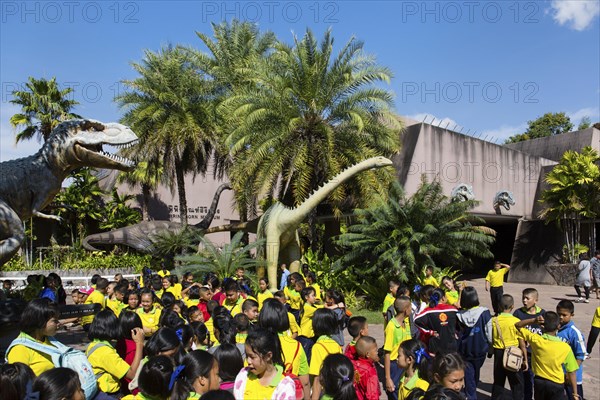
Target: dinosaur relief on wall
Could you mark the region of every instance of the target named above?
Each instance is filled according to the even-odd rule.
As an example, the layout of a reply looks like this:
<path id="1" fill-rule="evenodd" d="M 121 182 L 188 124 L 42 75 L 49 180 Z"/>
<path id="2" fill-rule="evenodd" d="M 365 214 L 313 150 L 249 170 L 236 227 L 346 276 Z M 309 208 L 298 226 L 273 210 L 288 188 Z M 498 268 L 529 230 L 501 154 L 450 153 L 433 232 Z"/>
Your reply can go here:
<path id="1" fill-rule="evenodd" d="M 475 197 L 472 186 L 464 183 L 460 183 L 452 189 L 451 196 L 451 201 L 455 202 L 462 201 L 471 201 L 475 199 Z"/>
<path id="2" fill-rule="evenodd" d="M 501 214 L 501 207 L 506 210 L 510 210 L 511 206 L 515 205 L 515 201 L 512 191 L 502 190 L 498 191 L 494 197 L 493 203 L 493 207 L 497 214 Z"/>

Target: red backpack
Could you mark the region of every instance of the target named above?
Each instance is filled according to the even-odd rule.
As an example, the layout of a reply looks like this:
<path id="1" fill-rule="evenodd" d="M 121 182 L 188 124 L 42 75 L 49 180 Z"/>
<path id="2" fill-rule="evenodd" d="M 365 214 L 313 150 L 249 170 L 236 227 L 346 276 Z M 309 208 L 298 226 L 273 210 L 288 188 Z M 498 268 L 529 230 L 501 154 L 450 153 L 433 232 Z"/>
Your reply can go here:
<path id="1" fill-rule="evenodd" d="M 299 400 L 304 398 L 304 390 L 302 382 L 299 379 L 299 377 L 292 373 L 293 366 L 293 362 L 294 362 L 299 352 L 300 348 L 300 343 L 297 343 L 297 347 L 294 355 L 291 361 L 285 370 L 283 374 L 284 377 L 290 377 L 294 381 L 296 392 L 296 399 Z"/>

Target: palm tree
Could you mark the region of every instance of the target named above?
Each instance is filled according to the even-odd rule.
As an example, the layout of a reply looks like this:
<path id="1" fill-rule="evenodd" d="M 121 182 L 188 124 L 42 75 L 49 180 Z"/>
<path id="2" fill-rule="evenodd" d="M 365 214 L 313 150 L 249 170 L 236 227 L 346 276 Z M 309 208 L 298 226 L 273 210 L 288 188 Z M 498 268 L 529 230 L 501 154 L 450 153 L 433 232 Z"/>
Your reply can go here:
<path id="1" fill-rule="evenodd" d="M 126 194 L 122 196 L 118 194 L 117 189 L 113 188 L 111 195 L 111 199 L 105 204 L 104 211 L 104 218 L 100 226 L 101 229 L 106 230 L 111 230 L 135 224 L 140 221 L 140 215 L 138 211 L 131 208 L 128 202 L 134 199 L 133 195 Z"/>
<path id="2" fill-rule="evenodd" d="M 141 63 L 132 63 L 133 67 L 140 75 L 137 79 L 124 81 L 129 90 L 116 98 L 120 106 L 127 110 L 122 120 L 131 126 L 140 135 L 140 143 L 137 147 L 137 153 L 141 158 L 147 154 L 152 154 L 151 161 L 162 159 L 166 181 L 173 193 L 177 188 L 181 223 L 187 224 L 187 205 L 184 179 L 185 173 L 200 174 L 206 173 L 209 161 L 216 146 L 216 135 L 215 118 L 211 104 L 214 85 L 197 72 L 198 68 L 189 50 L 179 47 L 166 47 L 156 53 L 147 50 Z"/>
<path id="3" fill-rule="evenodd" d="M 183 264 L 180 273 L 190 271 L 196 276 L 201 274 L 199 273 L 214 272 L 222 280 L 234 276 L 235 270 L 240 267 L 248 271 L 247 276 L 251 277 L 254 275 L 249 271 L 254 270 L 258 267 L 264 265 L 263 261 L 257 259 L 251 256 L 251 252 L 264 243 L 262 240 L 257 241 L 250 244 L 244 245 L 242 241 L 243 236 L 243 232 L 237 232 L 228 244 L 224 244 L 222 248 L 217 247 L 209 240 L 204 237 L 200 238 L 203 249 L 197 255 L 187 255 L 175 258 Z"/>
<path id="4" fill-rule="evenodd" d="M 215 84 L 215 105 L 220 103 L 237 90 L 254 86 L 256 81 L 254 78 L 257 72 L 255 67 L 272 51 L 276 42 L 276 36 L 270 31 L 261 33 L 256 24 L 234 20 L 230 23 L 226 21 L 218 24 L 212 23 L 214 39 L 205 34 L 196 32 L 202 43 L 208 49 L 208 53 L 198 51 L 193 54 L 202 72 L 211 77 Z M 250 202 L 248 193 L 244 186 L 234 186 L 234 194 L 241 221 L 246 221 L 248 216 L 246 206 Z M 225 172 L 230 175 L 233 159 L 225 148 L 215 159 L 215 175 L 221 177 Z M 227 126 L 221 126 L 222 135 L 228 136 L 228 130 Z"/>
<path id="5" fill-rule="evenodd" d="M 276 44 L 274 52 L 253 67 L 257 72 L 253 79 L 253 84 L 236 87 L 218 109 L 226 122 L 226 143 L 234 160 L 229 174 L 234 188 L 245 195 L 248 209 L 254 211 L 259 197 L 267 196 L 277 198 L 285 204 L 291 206 L 301 203 L 313 190 L 346 167 L 372 156 L 381 155 L 389 156 L 399 150 L 399 133 L 401 126 L 392 113 L 392 93 L 375 86 L 381 82 L 388 83 L 391 78 L 391 71 L 376 64 L 374 58 L 364 54 L 362 42 L 350 38 L 337 55 L 333 55 L 333 37 L 327 31 L 319 44 L 309 29 L 301 40 L 296 38 L 293 47 L 280 43 Z M 368 201 L 374 185 L 380 185 L 383 172 L 369 172 L 359 176 L 351 197 L 340 187 L 329 197 L 336 211 L 348 197 Z"/>
<path id="6" fill-rule="evenodd" d="M 559 163 L 546 175 L 545 180 L 551 187 L 542 193 L 541 200 L 547 206 L 539 215 L 548 222 L 556 222 L 563 231 L 565 236 L 565 243 L 569 262 L 577 262 L 577 255 L 575 250 L 580 241 L 580 225 L 583 218 L 591 221 L 589 244 L 593 248 L 595 244 L 595 220 L 600 214 L 600 169 L 598 165 L 600 158 L 599 153 L 587 145 L 580 153 L 573 151 L 568 151 L 564 153 Z"/>
<path id="7" fill-rule="evenodd" d="M 473 201 L 453 202 L 444 194 L 440 183 L 423 180 L 417 192 L 408 199 L 397 181 L 391 185 L 388 198 L 381 198 L 369 208 L 356 210 L 355 214 L 357 221 L 349 227 L 347 232 L 337 237 L 337 244 L 342 248 L 344 256 L 338 261 L 337 268 L 354 266 L 365 281 L 376 281 L 381 274 L 396 275 L 408 281 L 416 281 L 425 265 L 440 266 L 457 266 L 462 267 L 470 265 L 473 257 L 484 258 L 494 257 L 488 247 L 494 242 L 495 231 L 479 225 L 483 222 L 480 218 L 471 216 L 468 212 L 477 204 Z"/>
<path id="8" fill-rule="evenodd" d="M 13 91 L 14 99 L 9 102 L 21 106 L 23 112 L 13 115 L 10 119 L 11 124 L 14 128 L 21 126 L 25 128 L 16 135 L 16 142 L 23 140 L 28 140 L 36 136 L 46 141 L 52 130 L 62 121 L 74 118 L 81 118 L 76 114 L 72 113 L 71 110 L 79 102 L 67 98 L 69 94 L 73 92 L 73 88 L 60 89 L 54 77 L 49 80 L 43 78 L 39 79 L 29 77 L 25 90 L 21 91 Z"/>

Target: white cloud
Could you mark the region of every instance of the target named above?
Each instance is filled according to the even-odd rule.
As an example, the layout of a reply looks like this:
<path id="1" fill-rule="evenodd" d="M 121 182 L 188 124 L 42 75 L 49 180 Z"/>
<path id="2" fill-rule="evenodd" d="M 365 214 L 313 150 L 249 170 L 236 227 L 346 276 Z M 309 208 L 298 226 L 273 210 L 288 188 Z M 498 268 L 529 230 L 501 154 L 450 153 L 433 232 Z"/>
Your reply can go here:
<path id="1" fill-rule="evenodd" d="M 590 117 L 592 124 L 596 122 L 600 116 L 600 110 L 590 107 L 586 107 L 588 108 L 583 108 L 574 112 L 568 112 L 566 113 L 569 117 L 574 126 L 574 130 L 581 121 L 583 117 Z"/>
<path id="2" fill-rule="evenodd" d="M 551 4 L 552 9 L 553 19 L 560 25 L 567 25 L 572 29 L 579 31 L 585 30 L 588 26 L 589 27 L 596 16 L 600 15 L 600 2 L 597 0 L 553 0 Z"/>
<path id="3" fill-rule="evenodd" d="M 481 138 L 487 140 L 495 142 L 499 144 L 503 143 L 510 137 L 514 135 L 523 133 L 527 128 L 527 123 L 523 123 L 515 126 L 507 125 L 502 125 L 498 128 L 486 130 L 485 129 L 481 135 Z"/>
<path id="4" fill-rule="evenodd" d="M 10 117 L 20 111 L 20 107 L 9 103 L 5 103 L 0 110 L 0 162 L 11 160 L 28 156 L 37 152 L 42 145 L 35 139 L 24 141 L 15 144 L 15 137 L 16 133 L 14 128 L 9 124 Z"/>

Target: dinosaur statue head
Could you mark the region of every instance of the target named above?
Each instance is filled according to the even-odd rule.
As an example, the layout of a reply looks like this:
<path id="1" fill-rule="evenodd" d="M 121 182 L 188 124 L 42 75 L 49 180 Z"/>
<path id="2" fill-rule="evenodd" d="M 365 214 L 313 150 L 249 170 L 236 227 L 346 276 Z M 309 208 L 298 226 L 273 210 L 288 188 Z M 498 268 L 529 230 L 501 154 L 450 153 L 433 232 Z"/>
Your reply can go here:
<path id="1" fill-rule="evenodd" d="M 515 204 L 513 193 L 509 191 L 504 190 L 496 193 L 493 205 L 498 212 L 501 206 L 507 210 L 510 210 L 510 207 Z"/>
<path id="2" fill-rule="evenodd" d="M 376 156 L 378 157 L 373 157 L 369 159 L 373 165 L 373 168 L 377 168 L 394 165 L 393 164 L 393 162 L 389 159 L 385 157 L 381 156 Z"/>
<path id="3" fill-rule="evenodd" d="M 129 147 L 137 143 L 138 139 L 134 132 L 126 126 L 116 123 L 103 123 L 93 120 L 76 119 L 63 122 L 55 128 L 41 150 L 46 159 L 51 160 L 65 170 L 69 171 L 79 167 L 86 166 L 96 168 L 116 169 L 124 171 L 128 171 L 134 169 L 134 163 L 130 160 L 103 150 L 103 144 L 118 148 Z"/>
<path id="4" fill-rule="evenodd" d="M 469 201 L 475 199 L 472 186 L 464 183 L 461 183 L 455 187 L 454 187 L 451 193 L 451 199 L 453 202 L 462 201 Z"/>

